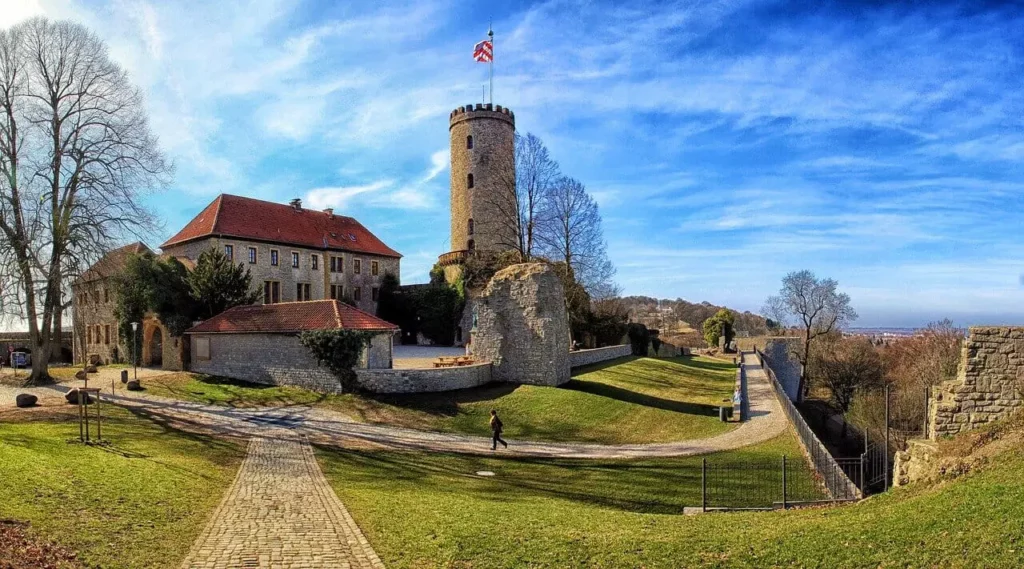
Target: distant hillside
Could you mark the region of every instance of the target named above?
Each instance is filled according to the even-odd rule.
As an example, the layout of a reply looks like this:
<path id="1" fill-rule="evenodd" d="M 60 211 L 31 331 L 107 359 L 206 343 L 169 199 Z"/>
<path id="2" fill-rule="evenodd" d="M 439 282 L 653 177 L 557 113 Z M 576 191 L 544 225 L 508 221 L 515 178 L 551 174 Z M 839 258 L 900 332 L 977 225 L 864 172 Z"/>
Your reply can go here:
<path id="1" fill-rule="evenodd" d="M 719 310 L 726 307 L 719 306 L 706 302 L 694 303 L 679 299 L 671 300 L 640 296 L 631 296 L 620 299 L 628 311 L 630 321 L 644 324 L 649 328 L 656 328 L 664 334 L 680 334 L 699 333 L 702 329 L 704 321 L 712 316 Z M 765 320 L 762 316 L 748 312 L 732 311 L 736 314 L 735 329 L 740 337 L 746 334 L 755 336 L 768 334 Z"/>

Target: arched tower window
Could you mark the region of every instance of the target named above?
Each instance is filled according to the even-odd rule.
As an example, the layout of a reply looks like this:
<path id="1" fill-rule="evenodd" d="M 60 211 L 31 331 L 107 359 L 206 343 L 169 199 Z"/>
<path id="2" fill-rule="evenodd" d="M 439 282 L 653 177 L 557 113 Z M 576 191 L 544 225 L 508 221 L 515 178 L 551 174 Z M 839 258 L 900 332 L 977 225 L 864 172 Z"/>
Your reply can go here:
<path id="1" fill-rule="evenodd" d="M 467 248 L 470 252 L 471 251 L 475 250 L 475 243 L 473 239 L 469 239 L 467 243 Z"/>
<path id="2" fill-rule="evenodd" d="M 474 223 L 473 219 L 469 219 L 468 222 L 468 234 L 473 236 L 474 232 Z"/>
<path id="3" fill-rule="evenodd" d="M 473 137 L 472 135 L 468 135 L 467 137 L 466 146 L 467 149 L 473 149 L 474 145 Z"/>
<path id="4" fill-rule="evenodd" d="M 472 173 L 468 173 L 470 174 L 467 174 L 467 188 L 471 189 L 474 188 L 474 176 Z"/>

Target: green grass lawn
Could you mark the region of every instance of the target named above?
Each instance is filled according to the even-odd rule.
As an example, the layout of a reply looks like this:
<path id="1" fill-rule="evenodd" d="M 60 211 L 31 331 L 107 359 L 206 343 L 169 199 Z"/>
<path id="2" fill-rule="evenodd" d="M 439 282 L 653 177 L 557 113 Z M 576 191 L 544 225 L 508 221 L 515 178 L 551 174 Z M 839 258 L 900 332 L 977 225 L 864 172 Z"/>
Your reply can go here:
<path id="1" fill-rule="evenodd" d="M 499 384 L 444 393 L 403 395 L 322 395 L 299 388 L 264 386 L 185 374 L 179 374 L 143 381 L 150 393 L 206 403 L 241 407 L 275 405 L 318 405 L 342 412 L 360 421 L 447 432 L 488 435 L 489 409 L 498 409 L 506 426 L 505 437 L 523 440 L 591 442 L 609 444 L 677 441 L 711 436 L 725 432 L 735 425 L 721 423 L 717 417 L 717 406 L 731 397 L 736 371 L 731 364 L 705 358 L 628 358 L 581 370 L 563 387 L 519 386 Z"/>
<path id="2" fill-rule="evenodd" d="M 669 459 L 634 461 L 540 461 L 427 454 L 320 451 L 320 462 L 336 490 L 389 568 L 547 567 L 660 568 L 694 567 L 923 568 L 1018 568 L 1024 564 L 1024 454 L 1018 441 L 1012 452 L 1002 454 L 983 468 L 955 481 L 897 489 L 854 505 L 789 511 L 718 513 L 690 516 L 679 513 L 695 501 L 694 461 L 699 459 Z M 709 461 L 768 459 L 794 446 L 791 434 L 764 445 L 708 456 Z M 496 472 L 493 478 L 474 477 L 473 472 L 485 469 Z"/>
<path id="3" fill-rule="evenodd" d="M 31 532 L 77 552 L 87 566 L 107 568 L 177 568 L 233 478 L 245 450 L 238 444 L 172 430 L 118 408 L 104 407 L 103 435 L 111 441 L 107 446 L 87 446 L 78 442 L 77 419 L 64 408 L 39 408 L 30 412 L 12 411 L 0 420 L 0 518 L 31 522 Z"/>

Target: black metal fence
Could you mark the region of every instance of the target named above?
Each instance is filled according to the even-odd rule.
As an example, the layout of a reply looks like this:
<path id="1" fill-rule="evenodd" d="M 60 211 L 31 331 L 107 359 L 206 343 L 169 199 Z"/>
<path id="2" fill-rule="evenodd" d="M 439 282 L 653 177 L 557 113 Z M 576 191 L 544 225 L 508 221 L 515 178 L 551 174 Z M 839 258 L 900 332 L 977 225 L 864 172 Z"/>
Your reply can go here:
<path id="1" fill-rule="evenodd" d="M 771 368 L 765 365 L 763 353 L 755 347 L 755 353 L 784 412 L 795 429 L 802 446 L 817 475 L 827 490 L 830 498 L 836 500 L 854 500 L 864 497 L 862 490 L 866 476 L 861 474 L 865 468 L 863 454 L 860 458 L 837 459 L 833 457 L 811 429 L 784 390 Z"/>
<path id="2" fill-rule="evenodd" d="M 782 456 L 777 460 L 731 461 L 703 458 L 701 465 L 701 507 L 704 511 L 711 510 L 774 509 L 806 504 L 832 501 L 818 478 L 807 466 L 802 457 L 790 457 Z"/>

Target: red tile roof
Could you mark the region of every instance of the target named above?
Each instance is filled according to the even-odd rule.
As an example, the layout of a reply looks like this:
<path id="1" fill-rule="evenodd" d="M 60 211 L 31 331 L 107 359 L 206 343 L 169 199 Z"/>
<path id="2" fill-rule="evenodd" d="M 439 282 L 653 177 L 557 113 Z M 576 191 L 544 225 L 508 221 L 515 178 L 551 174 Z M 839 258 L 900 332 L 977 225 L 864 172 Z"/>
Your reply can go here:
<path id="1" fill-rule="evenodd" d="M 382 320 L 371 314 L 336 300 L 314 300 L 316 301 L 293 302 L 263 305 L 254 305 L 234 307 L 186 331 L 187 334 L 207 333 L 293 333 L 311 330 L 342 329 L 372 331 L 395 331 L 399 327 Z"/>
<path id="2" fill-rule="evenodd" d="M 118 273 L 123 269 L 128 258 L 132 255 L 147 253 L 153 253 L 144 243 L 136 242 L 131 244 L 109 251 L 79 277 L 78 282 L 81 283 L 108 278 Z"/>
<path id="3" fill-rule="evenodd" d="M 244 197 L 223 194 L 218 197 L 178 233 L 162 245 L 163 249 L 176 245 L 211 236 L 220 236 L 294 245 L 317 249 L 327 249 L 370 254 L 391 257 L 402 257 L 399 253 L 389 247 L 353 218 Z"/>

